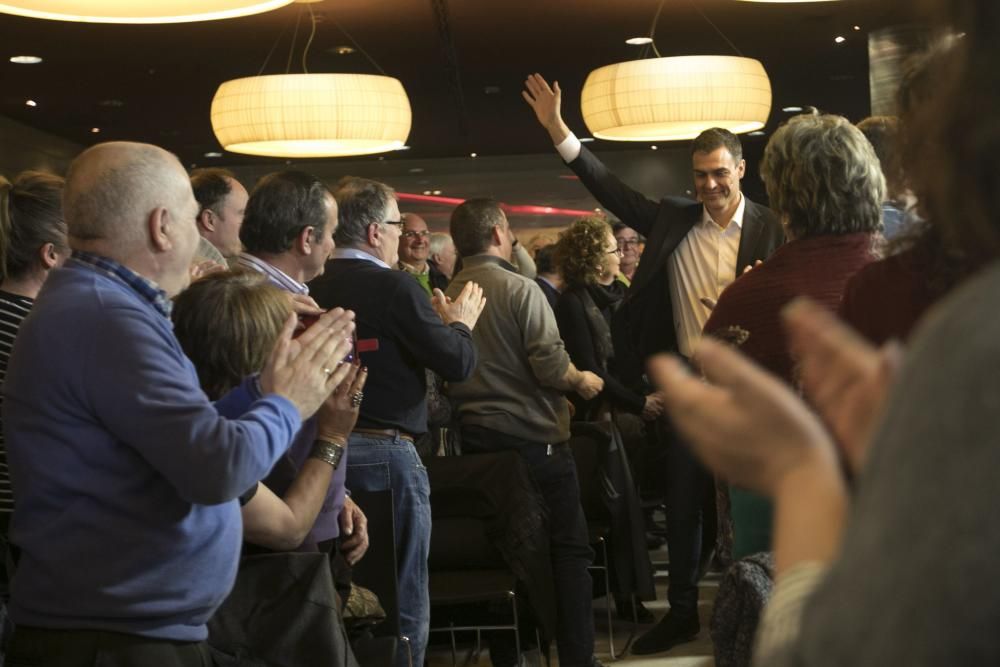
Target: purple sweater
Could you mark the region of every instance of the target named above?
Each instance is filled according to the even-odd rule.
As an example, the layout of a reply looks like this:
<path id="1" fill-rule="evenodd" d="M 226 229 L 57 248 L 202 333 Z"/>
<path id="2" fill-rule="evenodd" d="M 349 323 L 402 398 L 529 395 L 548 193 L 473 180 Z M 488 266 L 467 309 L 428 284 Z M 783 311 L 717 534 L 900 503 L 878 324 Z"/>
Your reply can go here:
<path id="1" fill-rule="evenodd" d="M 218 412 L 200 389 L 196 372 L 176 341 L 169 320 L 130 287 L 87 266 L 72 262 L 52 273 L 16 339 L 4 388 L 3 423 L 17 507 L 10 534 L 23 553 L 12 586 L 11 616 L 16 624 L 51 628 L 100 629 L 177 640 L 203 640 L 207 635 L 205 624 L 229 592 L 234 580 L 243 536 L 237 497 L 269 471 L 302 424 L 295 406 L 275 394 L 256 400 L 246 384 L 220 400 Z M 229 421 L 219 411 L 243 416 Z"/>

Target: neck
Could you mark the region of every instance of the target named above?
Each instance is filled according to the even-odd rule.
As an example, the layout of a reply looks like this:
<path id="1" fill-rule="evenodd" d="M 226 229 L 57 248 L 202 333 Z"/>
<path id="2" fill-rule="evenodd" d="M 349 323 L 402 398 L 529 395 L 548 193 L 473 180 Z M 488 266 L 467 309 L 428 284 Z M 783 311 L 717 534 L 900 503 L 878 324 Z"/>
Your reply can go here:
<path id="1" fill-rule="evenodd" d="M 491 245 L 483 252 L 479 254 L 484 255 L 488 255 L 496 257 L 508 262 L 511 262 L 511 256 L 504 254 L 500 246 L 495 245 Z"/>
<path id="2" fill-rule="evenodd" d="M 259 259 L 278 269 L 294 280 L 300 283 L 306 283 L 306 276 L 304 270 L 290 253 L 283 253 L 279 255 L 271 255 L 255 253 L 250 253 Z"/>
<path id="3" fill-rule="evenodd" d="M 425 271 L 427 268 L 428 263 L 427 260 L 410 261 L 401 259 L 400 261 L 410 267 L 414 270 L 421 273 Z"/>
<path id="4" fill-rule="evenodd" d="M 47 270 L 38 270 L 20 278 L 6 278 L 0 285 L 0 290 L 13 294 L 33 299 L 36 298 L 47 276 Z"/>
<path id="5" fill-rule="evenodd" d="M 731 205 L 723 209 L 713 211 L 706 208 L 712 220 L 722 229 L 726 229 L 732 220 L 742 201 L 743 196 L 741 192 L 739 198 Z"/>
<path id="6" fill-rule="evenodd" d="M 598 278 L 597 283 L 603 286 L 610 286 L 615 281 L 616 277 L 615 275 L 607 276 L 603 276 Z"/>
<path id="7" fill-rule="evenodd" d="M 633 263 L 629 265 L 621 265 L 621 272 L 627 279 L 631 280 L 637 268 L 637 263 Z"/>

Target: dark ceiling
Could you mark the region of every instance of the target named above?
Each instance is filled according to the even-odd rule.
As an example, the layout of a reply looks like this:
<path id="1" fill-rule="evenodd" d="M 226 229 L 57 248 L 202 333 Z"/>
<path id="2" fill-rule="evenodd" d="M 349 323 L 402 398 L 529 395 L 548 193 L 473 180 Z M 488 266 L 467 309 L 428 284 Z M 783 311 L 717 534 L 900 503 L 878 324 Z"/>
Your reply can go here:
<path id="1" fill-rule="evenodd" d="M 326 0 L 310 5 L 320 20 L 307 62 L 311 72 L 378 72 L 359 50 L 349 55 L 336 55 L 337 46 L 361 46 L 386 73 L 402 80 L 414 109 L 409 151 L 396 153 L 385 159 L 422 159 L 477 154 L 488 156 L 548 152 L 551 146 L 519 94 L 525 74 L 536 71 L 560 82 L 565 93 L 564 112 L 571 126 L 585 132 L 579 112 L 579 92 L 588 72 L 599 66 L 648 55 L 643 48 L 625 45 L 625 38 L 648 34 L 659 0 Z M 209 105 L 219 82 L 258 73 L 272 52 L 264 73 L 283 73 L 292 52 L 291 72 L 300 72 L 302 47 L 309 32 L 309 6 L 294 4 L 267 14 L 221 21 L 151 26 L 80 24 L 0 15 L 3 50 L 0 113 L 28 125 L 84 145 L 116 138 L 156 143 L 178 154 L 185 163 L 211 163 L 204 153 L 220 150 L 209 125 Z M 762 61 L 771 78 L 774 100 L 768 130 L 783 119 L 782 105 L 811 105 L 858 119 L 868 114 L 867 32 L 908 20 L 906 4 L 887 0 L 848 0 L 788 5 L 720 0 L 666 0 L 656 27 L 656 43 L 662 55 L 734 53 L 734 48 Z M 216 162 L 233 166 L 268 163 L 267 159 L 227 154 Z M 40 55 L 46 61 L 37 65 L 15 65 L 6 60 L 16 54 Z M 602 149 L 615 150 L 620 146 L 598 141 Z"/>

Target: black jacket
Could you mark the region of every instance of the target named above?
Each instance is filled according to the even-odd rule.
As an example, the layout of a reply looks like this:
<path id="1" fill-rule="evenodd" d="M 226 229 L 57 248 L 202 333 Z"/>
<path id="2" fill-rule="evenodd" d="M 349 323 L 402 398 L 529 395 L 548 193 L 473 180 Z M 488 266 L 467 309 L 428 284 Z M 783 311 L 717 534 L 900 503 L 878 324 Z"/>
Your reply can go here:
<path id="1" fill-rule="evenodd" d="M 582 147 L 580 155 L 568 164 L 599 203 L 630 227 L 647 237 L 645 249 L 622 306 L 616 314 L 616 351 L 620 370 L 634 387 L 639 381 L 645 359 L 659 351 L 677 352 L 677 338 L 667 286 L 668 279 L 667 258 L 702 216 L 703 206 L 699 202 L 677 197 L 666 197 L 657 203 L 624 184 L 586 147 Z M 784 230 L 771 210 L 747 199 L 737 259 L 737 275 L 748 265 L 766 258 L 784 242 Z M 628 348 L 619 350 L 619 344 Z"/>

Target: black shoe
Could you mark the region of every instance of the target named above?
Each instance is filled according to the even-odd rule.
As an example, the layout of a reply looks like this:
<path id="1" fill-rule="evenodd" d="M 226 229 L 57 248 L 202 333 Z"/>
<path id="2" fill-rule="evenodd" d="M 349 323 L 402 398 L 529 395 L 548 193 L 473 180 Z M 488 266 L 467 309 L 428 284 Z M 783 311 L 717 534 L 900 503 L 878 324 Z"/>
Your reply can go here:
<path id="1" fill-rule="evenodd" d="M 636 640 L 632 645 L 631 653 L 635 655 L 647 655 L 666 651 L 677 645 L 691 641 L 696 638 L 700 630 L 700 624 L 697 616 L 679 616 L 669 611 L 657 625 Z"/>
<path id="2" fill-rule="evenodd" d="M 653 614 L 639 600 L 635 600 L 635 611 L 633 615 L 632 602 L 631 598 L 620 597 L 615 596 L 615 603 L 616 617 L 621 620 L 628 622 L 636 622 L 640 624 L 648 624 L 654 622 L 655 618 Z"/>

